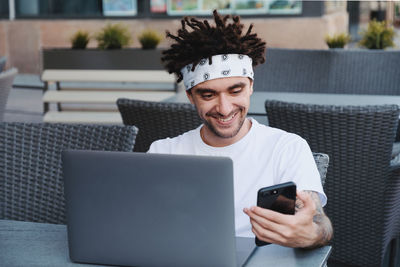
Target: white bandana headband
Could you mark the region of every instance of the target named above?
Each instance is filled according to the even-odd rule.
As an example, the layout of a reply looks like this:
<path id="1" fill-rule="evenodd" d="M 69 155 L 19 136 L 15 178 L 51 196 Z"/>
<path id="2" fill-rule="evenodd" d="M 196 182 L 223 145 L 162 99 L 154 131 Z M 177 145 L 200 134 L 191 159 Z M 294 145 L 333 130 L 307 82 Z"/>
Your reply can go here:
<path id="1" fill-rule="evenodd" d="M 188 90 L 200 83 L 205 81 L 219 78 L 232 77 L 250 77 L 253 81 L 253 75 L 252 60 L 249 56 L 240 54 L 225 54 L 221 55 L 216 55 L 211 57 L 212 63 L 210 66 L 208 58 L 202 59 L 195 67 L 194 71 L 191 71 L 193 64 L 186 65 L 181 71 L 185 88 Z"/>

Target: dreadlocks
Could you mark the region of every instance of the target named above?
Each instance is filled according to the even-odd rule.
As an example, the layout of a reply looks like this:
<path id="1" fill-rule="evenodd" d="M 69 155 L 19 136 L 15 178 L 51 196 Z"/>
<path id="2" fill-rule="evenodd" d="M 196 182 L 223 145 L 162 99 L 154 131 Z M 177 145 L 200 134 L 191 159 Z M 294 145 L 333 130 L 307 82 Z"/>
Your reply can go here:
<path id="1" fill-rule="evenodd" d="M 189 64 L 193 64 L 192 71 L 202 58 L 208 58 L 211 65 L 211 56 L 222 54 L 241 54 L 249 56 L 252 60 L 253 67 L 257 65 L 265 62 L 265 55 L 266 43 L 256 36 L 258 35 L 251 32 L 253 25 L 250 25 L 246 33 L 242 37 L 242 32 L 244 25 L 240 23 L 240 17 L 227 15 L 222 17 L 215 9 L 213 13 L 216 26 L 210 26 L 207 20 L 201 21 L 195 18 L 186 17 L 181 20 L 182 28 L 178 30 L 177 36 L 173 35 L 167 30 L 166 36 L 176 41 L 169 49 L 163 52 L 162 62 L 164 63 L 166 68 L 169 73 L 175 73 L 178 78 L 177 82 L 180 82 L 183 78 L 181 71 L 183 67 Z M 232 18 L 233 23 L 227 23 L 229 18 Z M 187 28 L 187 26 L 191 28 L 191 32 Z"/>

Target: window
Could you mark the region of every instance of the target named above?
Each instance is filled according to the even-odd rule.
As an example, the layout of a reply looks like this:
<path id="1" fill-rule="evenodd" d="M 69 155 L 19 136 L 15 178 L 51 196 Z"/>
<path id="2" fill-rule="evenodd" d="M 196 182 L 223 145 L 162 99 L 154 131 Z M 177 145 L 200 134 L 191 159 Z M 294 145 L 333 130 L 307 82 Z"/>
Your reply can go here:
<path id="1" fill-rule="evenodd" d="M 8 0 L 0 0 L 0 18 L 9 18 L 9 5 Z"/>
<path id="2" fill-rule="evenodd" d="M 262 16 L 290 15 L 304 15 L 303 9 L 306 11 L 310 9 L 309 6 L 320 5 L 319 2 L 310 2 L 298 0 L 83 0 L 15 0 L 15 8 L 16 18 L 94 18 L 117 17 L 158 18 L 179 17 L 187 15 L 202 16 L 211 16 L 214 9 L 218 9 L 220 13 L 238 14 L 248 16 Z M 8 14 L 8 0 L 0 0 L 0 16 L 3 14 Z"/>
<path id="3" fill-rule="evenodd" d="M 133 16 L 137 14 L 137 9 L 136 0 L 104 0 L 102 1 L 103 5 L 103 14 L 106 16 Z"/>
<path id="4" fill-rule="evenodd" d="M 150 11 L 152 13 L 166 13 L 167 9 L 167 7 L 166 0 L 151 0 L 151 4 Z"/>
<path id="5" fill-rule="evenodd" d="M 102 14 L 102 8 L 101 1 L 95 0 L 87 0 L 83 1 L 79 0 L 67 0 L 69 1 L 61 0 L 15 0 L 16 10 L 16 17 L 58 17 L 100 17 Z"/>
<path id="6" fill-rule="evenodd" d="M 300 14 L 302 10 L 302 1 L 296 0 L 217 0 L 167 0 L 167 11 L 168 15 L 209 15 L 215 8 L 221 13 L 251 14 Z"/>

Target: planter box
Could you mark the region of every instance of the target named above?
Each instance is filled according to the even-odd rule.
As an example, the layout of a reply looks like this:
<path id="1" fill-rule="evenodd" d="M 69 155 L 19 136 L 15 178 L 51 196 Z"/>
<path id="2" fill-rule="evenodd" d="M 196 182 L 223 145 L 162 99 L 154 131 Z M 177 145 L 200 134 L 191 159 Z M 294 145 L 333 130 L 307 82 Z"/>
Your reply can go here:
<path id="1" fill-rule="evenodd" d="M 109 50 L 89 49 L 76 50 L 70 49 L 42 49 L 42 69 L 86 69 L 97 70 L 101 69 L 114 70 L 162 70 L 164 69 L 161 63 L 162 50 L 158 49 L 152 50 L 147 50 L 131 48 L 126 49 Z"/>

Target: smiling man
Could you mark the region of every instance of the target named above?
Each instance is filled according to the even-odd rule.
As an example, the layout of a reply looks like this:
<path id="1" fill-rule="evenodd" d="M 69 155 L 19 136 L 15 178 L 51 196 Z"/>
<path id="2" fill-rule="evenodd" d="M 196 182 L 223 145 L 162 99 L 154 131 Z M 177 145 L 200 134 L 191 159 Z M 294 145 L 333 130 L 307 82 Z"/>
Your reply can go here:
<path id="1" fill-rule="evenodd" d="M 286 246 L 307 248 L 325 245 L 332 238 L 332 225 L 322 209 L 326 202 L 326 197 L 323 191 L 318 171 L 307 142 L 299 136 L 260 124 L 252 118 L 247 118 L 251 95 L 253 91 L 254 73 L 252 68 L 265 61 L 266 44 L 252 32 L 251 25 L 243 35 L 243 26 L 238 16 L 221 16 L 214 10 L 215 26 L 211 26 L 208 22 L 186 17 L 182 21 L 182 27 L 175 36 L 167 31 L 167 36 L 176 41 L 164 52 L 163 61 L 168 71 L 177 75 L 179 82 L 183 80 L 189 100 L 195 107 L 204 124 L 175 138 L 168 138 L 154 142 L 149 149 L 149 153 L 160 153 L 225 156 L 233 159 L 234 169 L 235 223 L 237 236 L 252 237 L 256 236 L 261 240 Z M 255 207 L 258 189 L 289 181 L 296 182 L 298 190 L 295 215 L 285 215 L 273 211 Z M 232 22 L 228 23 L 231 17 Z"/>

